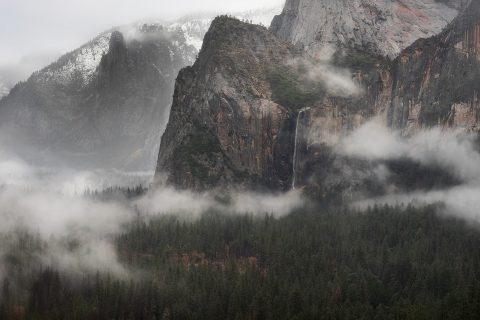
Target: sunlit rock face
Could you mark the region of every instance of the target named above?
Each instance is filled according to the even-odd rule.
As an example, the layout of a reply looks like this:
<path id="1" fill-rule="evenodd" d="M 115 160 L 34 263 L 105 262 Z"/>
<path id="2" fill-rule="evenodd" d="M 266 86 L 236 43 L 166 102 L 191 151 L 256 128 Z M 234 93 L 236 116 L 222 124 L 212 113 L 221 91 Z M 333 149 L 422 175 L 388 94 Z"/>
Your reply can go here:
<path id="1" fill-rule="evenodd" d="M 301 48 L 320 63 L 326 60 L 331 64 L 349 71 L 353 80 L 362 88 L 361 95 L 347 99 L 331 94 L 318 99 L 305 114 L 307 145 L 323 144 L 334 145 L 341 136 L 357 128 L 373 117 L 380 117 L 385 124 L 408 133 L 425 126 L 444 125 L 452 126 L 473 127 L 477 123 L 472 108 L 477 100 L 475 75 L 478 67 L 468 68 L 477 55 L 475 49 L 476 30 L 475 23 L 465 22 L 480 19 L 475 8 L 477 4 L 468 0 L 440 1 L 431 0 L 379 1 L 361 0 L 345 1 L 332 1 L 288 0 L 282 13 L 274 18 L 270 30 L 279 37 Z M 452 86 L 462 87 L 463 92 L 456 91 Z M 468 75 L 468 79 L 461 79 L 463 75 Z M 460 78 L 453 79 L 454 74 Z"/>
<path id="2" fill-rule="evenodd" d="M 426 0 L 298 0 L 288 0 L 282 13 L 273 20 L 271 30 L 281 38 L 301 47 L 313 54 L 320 54 L 325 46 L 330 46 L 335 48 L 344 47 L 353 47 L 379 55 L 395 58 L 404 49 L 420 38 L 427 38 L 437 34 L 458 15 L 459 10 L 463 9 L 470 0 L 454 0 L 448 1 Z"/>
<path id="3" fill-rule="evenodd" d="M 478 131 L 479 118 L 478 113 L 479 104 L 478 93 L 480 89 L 480 55 L 479 51 L 480 33 L 480 14 L 478 2 L 473 2 L 438 35 L 425 39 L 420 39 L 398 54 L 397 58 L 392 61 L 378 59 L 369 66 L 364 63 L 357 65 L 353 62 L 364 61 L 374 61 L 371 54 L 347 55 L 342 58 L 346 66 L 352 73 L 352 77 L 364 89 L 361 100 L 366 100 L 367 104 L 351 101 L 343 105 L 338 98 L 328 98 L 324 103 L 309 111 L 308 137 L 314 137 L 316 142 L 330 144 L 334 144 L 340 136 L 371 119 L 372 115 L 381 117 L 387 126 L 400 130 L 406 135 L 414 133 L 421 129 L 439 126 L 443 128 L 463 129 L 467 131 Z M 368 76 L 376 69 L 377 77 Z"/>
<path id="4" fill-rule="evenodd" d="M 463 129 L 467 131 L 479 132 L 479 118 L 480 104 L 478 94 L 480 90 L 480 5 L 479 1 L 473 1 L 464 14 L 459 17 L 439 35 L 425 40 L 420 40 L 400 54 L 394 63 L 395 67 L 395 83 L 391 105 L 388 111 L 389 126 L 403 130 L 407 133 L 414 132 L 419 129 L 437 126 L 445 128 Z"/>
<path id="5" fill-rule="evenodd" d="M 316 102 L 304 115 L 300 124 L 304 140 L 298 144 L 298 185 L 318 185 L 323 192 L 355 193 L 355 189 L 365 192 L 365 186 L 371 184 L 374 196 L 378 186 L 372 183 L 376 178 L 368 175 L 372 171 L 367 164 L 337 155 L 334 151 L 339 140 L 374 118 L 378 118 L 385 126 L 398 131 L 405 137 L 414 135 L 425 129 L 453 130 L 462 132 L 479 133 L 479 104 L 478 94 L 480 87 L 479 40 L 480 2 L 471 2 L 468 7 L 437 35 L 426 39 L 419 39 L 398 54 L 397 58 L 384 64 L 373 64 L 377 70 L 378 78 L 367 77 L 365 70 L 361 70 L 351 63 L 359 59 L 346 56 L 347 67 L 352 71 L 352 76 L 364 89 L 360 99 L 343 102 L 337 97 L 327 97 L 322 103 Z M 437 168 L 432 170 L 407 162 L 389 164 L 394 171 L 401 167 L 403 172 L 419 172 L 408 179 L 399 175 L 398 180 L 402 182 L 403 186 L 414 185 L 419 188 L 434 185 L 439 181 L 424 178 L 436 171 L 440 182 L 455 181 Z M 417 181 L 427 181 L 426 185 L 415 185 Z M 368 67 L 371 73 L 374 68 Z"/>

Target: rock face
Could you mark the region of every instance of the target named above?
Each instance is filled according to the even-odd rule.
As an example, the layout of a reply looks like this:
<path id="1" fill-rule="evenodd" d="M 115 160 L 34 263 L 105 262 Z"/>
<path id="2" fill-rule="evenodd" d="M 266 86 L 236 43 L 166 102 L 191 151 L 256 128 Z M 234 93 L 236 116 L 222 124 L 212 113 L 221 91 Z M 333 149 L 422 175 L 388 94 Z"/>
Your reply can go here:
<path id="1" fill-rule="evenodd" d="M 479 66 L 479 3 L 472 2 L 466 11 L 459 16 L 441 33 L 426 40 L 419 40 L 398 54 L 396 50 L 410 42 L 394 45 L 386 39 L 355 43 L 344 42 L 339 53 L 328 60 L 293 48 L 264 29 L 225 18 L 216 20 L 208 34 L 199 58 L 193 67 L 182 71 L 177 81 L 173 108 L 168 127 L 162 139 L 156 178 L 166 178 L 168 182 L 182 188 L 202 189 L 230 185 L 244 186 L 259 185 L 276 190 L 286 190 L 292 187 L 315 186 L 322 197 L 331 194 L 355 194 L 359 188 L 374 195 L 381 193 L 383 186 L 376 185 L 372 164 L 340 156 L 333 151 L 340 137 L 375 117 L 381 117 L 386 124 L 407 134 L 418 128 L 437 126 L 460 127 L 477 131 L 478 116 Z M 425 168 L 414 163 L 395 161 L 387 164 L 397 188 L 413 187 L 425 188 L 454 182 L 455 178 L 442 174 L 438 168 Z M 443 10 L 455 15 L 454 9 L 461 9 L 467 2 L 444 2 L 430 4 L 429 10 Z M 288 1 L 284 16 L 291 4 L 301 5 L 300 1 Z M 392 5 L 407 5 L 407 1 L 392 1 Z M 283 35 L 274 22 L 272 30 Z M 301 19 L 303 28 L 311 29 L 306 22 Z M 413 174 L 407 177 L 402 175 L 406 169 Z M 386 56 L 399 55 L 393 62 Z M 426 17 L 434 18 L 435 14 L 425 12 Z M 317 25 L 318 19 L 309 23 Z M 340 35 L 338 42 L 346 38 Z M 439 181 L 427 177 L 439 177 Z"/>
<path id="2" fill-rule="evenodd" d="M 404 51 L 395 61 L 395 82 L 392 103 L 388 113 L 389 126 L 404 130 L 406 134 L 421 128 L 436 126 L 462 128 L 468 131 L 479 132 L 479 110 L 480 104 L 478 96 L 480 89 L 480 5 L 479 1 L 474 1 L 465 12 L 460 16 L 443 32 L 439 35 L 425 40 L 420 40 Z"/>
<path id="3" fill-rule="evenodd" d="M 427 0 L 288 0 L 282 13 L 273 20 L 271 30 L 281 38 L 301 47 L 313 54 L 321 54 L 323 49 L 329 46 L 334 48 L 349 47 L 359 48 L 375 54 L 394 58 L 404 49 L 420 38 L 427 38 L 437 34 L 448 24 L 470 0 L 453 0 L 447 1 Z"/>
<path id="4" fill-rule="evenodd" d="M 479 124 L 479 110 L 478 93 L 480 89 L 480 68 L 478 51 L 480 18 L 480 2 L 472 2 L 464 12 L 460 15 L 440 34 L 431 38 L 418 40 L 408 48 L 402 51 L 394 61 L 377 64 L 377 78 L 361 76 L 359 81 L 366 90 L 359 101 L 352 100 L 340 104 L 338 97 L 329 97 L 320 104 L 316 103 L 304 115 L 300 124 L 304 140 L 299 149 L 297 160 L 299 168 L 296 173 L 299 186 L 316 185 L 321 195 L 341 194 L 352 198 L 359 189 L 363 193 L 368 192 L 372 196 L 382 193 L 384 186 L 379 186 L 371 175 L 373 171 L 371 165 L 355 159 L 349 159 L 332 152 L 339 138 L 361 125 L 374 116 L 381 117 L 387 126 L 399 130 L 405 135 L 410 135 L 423 128 L 435 127 L 461 129 L 468 131 L 478 132 Z M 420 189 L 427 189 L 432 186 L 447 183 L 454 183 L 455 179 L 437 168 L 426 168 L 407 161 L 383 163 L 391 175 L 388 187 L 403 188 L 415 186 Z M 358 76 L 366 73 L 353 65 L 348 68 Z M 347 63 L 359 59 L 346 55 Z M 417 172 L 406 177 L 405 172 Z M 391 181 L 396 180 L 397 186 Z M 367 66 L 371 73 L 373 69 Z M 365 99 L 367 104 L 361 103 Z"/>
<path id="5" fill-rule="evenodd" d="M 52 158 L 80 168 L 103 167 L 136 170 L 146 170 L 153 165 L 161 133 L 159 124 L 167 117 L 171 101 L 170 97 L 177 72 L 193 60 L 196 53 L 195 48 L 188 45 L 182 33 L 171 33 L 161 26 L 145 24 L 136 29 L 135 36 L 127 38 L 119 31 L 107 32 L 81 48 L 60 58 L 57 62 L 34 74 L 25 82 L 14 87 L 8 96 L 0 101 L 0 124 L 4 139 L 2 143 L 35 163 L 50 162 Z"/>
<path id="6" fill-rule="evenodd" d="M 168 182 L 182 188 L 203 189 L 211 187 L 234 184 L 248 186 L 267 186 L 274 189 L 288 189 L 291 182 L 291 173 L 293 146 L 294 110 L 273 101 L 271 88 L 267 76 L 270 69 L 294 57 L 296 53 L 293 47 L 278 39 L 264 27 L 249 24 L 227 17 L 220 17 L 215 19 L 205 39 L 200 55 L 194 66 L 182 70 L 178 76 L 170 119 L 165 133 L 162 138 L 156 178 L 161 178 L 165 172 Z"/>
<path id="7" fill-rule="evenodd" d="M 180 69 L 194 63 L 204 37 L 213 19 L 211 15 L 186 17 L 174 22 L 141 22 L 107 31 L 80 48 L 62 57 L 56 62 L 31 76 L 26 82 L 20 83 L 0 103 L 0 148 L 6 148 L 35 164 L 53 166 L 62 164 L 84 169 L 113 168 L 130 171 L 152 171 L 156 165 L 161 135 L 166 127 L 176 78 Z M 237 14 L 240 18 L 259 23 L 269 20 L 282 9 L 280 7 Z M 0 97 L 10 89 L 3 89 L 0 78 Z"/>
<path id="8" fill-rule="evenodd" d="M 313 60 L 263 28 L 224 17 L 215 20 L 205 38 L 205 42 L 198 59 L 193 67 L 182 70 L 178 78 L 169 123 L 162 139 L 157 170 L 157 178 L 179 187 L 199 190 L 230 185 L 285 190 L 291 189 L 297 182 L 299 186 L 307 183 L 305 177 L 309 176 L 315 179 L 324 176 L 326 147 L 334 145 L 341 133 L 357 127 L 377 114 L 383 112 L 390 101 L 393 82 L 389 61 L 382 57 L 355 50 L 345 50 L 344 55 L 328 62 Z"/>

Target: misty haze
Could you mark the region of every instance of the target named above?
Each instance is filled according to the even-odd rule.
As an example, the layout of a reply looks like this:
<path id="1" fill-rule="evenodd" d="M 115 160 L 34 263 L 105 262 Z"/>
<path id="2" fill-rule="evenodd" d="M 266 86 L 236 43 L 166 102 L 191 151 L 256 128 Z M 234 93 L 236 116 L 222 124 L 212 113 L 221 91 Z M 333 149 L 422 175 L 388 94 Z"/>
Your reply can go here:
<path id="1" fill-rule="evenodd" d="M 480 319 L 480 1 L 470 0 L 250 0 L 106 1 L 18 0 L 0 2 L 1 37 L 0 64 L 0 320 L 36 319 L 233 319 Z"/>

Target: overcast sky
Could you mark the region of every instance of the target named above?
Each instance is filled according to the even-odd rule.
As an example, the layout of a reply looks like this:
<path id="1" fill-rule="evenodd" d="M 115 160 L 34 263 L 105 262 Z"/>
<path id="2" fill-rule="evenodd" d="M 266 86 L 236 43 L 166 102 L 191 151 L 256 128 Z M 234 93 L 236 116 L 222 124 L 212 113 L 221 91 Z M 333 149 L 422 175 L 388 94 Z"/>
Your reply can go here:
<path id="1" fill-rule="evenodd" d="M 141 0 L 0 0 L 0 37 L 1 41 L 0 58 L 0 77 L 3 69 L 4 76 L 21 65 L 28 70 L 37 65 L 42 65 L 61 54 L 72 50 L 94 37 L 101 32 L 117 25 L 121 25 L 146 18 L 172 19 L 187 14 L 204 11 L 211 12 L 235 12 L 258 8 L 271 7 L 284 2 L 284 0 Z"/>

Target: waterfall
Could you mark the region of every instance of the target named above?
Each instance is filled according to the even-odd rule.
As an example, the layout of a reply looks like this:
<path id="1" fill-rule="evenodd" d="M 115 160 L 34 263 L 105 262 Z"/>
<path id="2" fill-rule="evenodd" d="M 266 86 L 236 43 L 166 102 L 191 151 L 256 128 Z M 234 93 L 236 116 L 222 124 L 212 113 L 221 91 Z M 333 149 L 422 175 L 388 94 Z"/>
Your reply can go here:
<path id="1" fill-rule="evenodd" d="M 292 187 L 293 191 L 295 189 L 296 181 L 296 176 L 297 158 L 297 149 L 298 139 L 298 135 L 300 120 L 301 115 L 305 113 L 305 111 L 309 110 L 311 108 L 302 108 L 299 112 L 297 116 L 295 134 L 294 148 L 293 163 L 293 170 Z"/>

